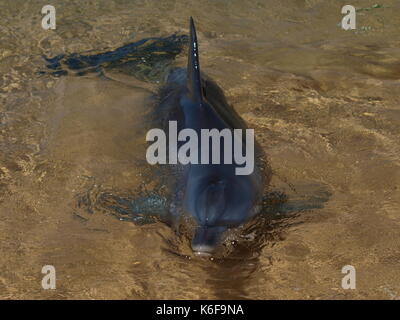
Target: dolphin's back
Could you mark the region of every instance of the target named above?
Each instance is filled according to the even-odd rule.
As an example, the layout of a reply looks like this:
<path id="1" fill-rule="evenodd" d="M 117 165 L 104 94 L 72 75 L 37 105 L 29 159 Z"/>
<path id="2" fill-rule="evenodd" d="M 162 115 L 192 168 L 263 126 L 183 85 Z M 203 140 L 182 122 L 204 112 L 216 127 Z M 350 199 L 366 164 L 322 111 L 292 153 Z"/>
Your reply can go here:
<path id="1" fill-rule="evenodd" d="M 158 104 L 158 108 L 157 112 L 160 120 L 168 126 L 168 121 L 184 119 L 183 109 L 181 103 L 181 98 L 187 91 L 187 85 L 186 80 L 188 76 L 187 70 L 183 68 L 176 68 L 169 74 L 166 85 L 160 90 L 159 95 L 160 99 Z M 205 75 L 201 73 L 201 88 L 202 94 L 206 99 L 209 105 L 227 125 L 226 127 L 230 129 L 246 129 L 247 127 L 245 122 L 228 102 L 222 90 L 217 83 Z"/>

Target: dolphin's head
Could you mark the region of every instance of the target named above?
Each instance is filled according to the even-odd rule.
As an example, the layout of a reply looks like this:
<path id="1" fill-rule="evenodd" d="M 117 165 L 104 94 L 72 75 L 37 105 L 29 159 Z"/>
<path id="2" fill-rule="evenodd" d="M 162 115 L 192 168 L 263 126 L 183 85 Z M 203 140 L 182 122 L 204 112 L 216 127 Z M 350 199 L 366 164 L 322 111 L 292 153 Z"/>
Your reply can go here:
<path id="1" fill-rule="evenodd" d="M 192 242 L 192 250 L 198 255 L 209 255 L 213 254 L 224 239 L 224 233 L 228 228 L 239 226 L 252 216 L 253 210 L 252 210 L 254 201 L 253 194 L 250 192 L 251 188 L 247 188 L 245 181 L 240 181 L 240 179 L 233 179 L 233 181 L 222 179 L 206 179 L 197 182 L 197 188 L 193 189 L 187 195 L 187 204 L 191 214 L 195 218 L 197 225 Z"/>

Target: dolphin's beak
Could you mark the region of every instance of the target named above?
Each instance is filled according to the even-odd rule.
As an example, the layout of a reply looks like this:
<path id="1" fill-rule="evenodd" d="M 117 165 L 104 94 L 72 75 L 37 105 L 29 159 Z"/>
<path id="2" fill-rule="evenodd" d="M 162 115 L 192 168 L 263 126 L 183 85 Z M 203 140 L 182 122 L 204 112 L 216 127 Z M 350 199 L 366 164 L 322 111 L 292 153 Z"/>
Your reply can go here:
<path id="1" fill-rule="evenodd" d="M 204 257 L 211 256 L 216 250 L 221 241 L 223 233 L 228 228 L 224 227 L 209 227 L 201 226 L 196 229 L 195 234 L 193 238 L 191 246 L 193 251 L 195 255 Z"/>

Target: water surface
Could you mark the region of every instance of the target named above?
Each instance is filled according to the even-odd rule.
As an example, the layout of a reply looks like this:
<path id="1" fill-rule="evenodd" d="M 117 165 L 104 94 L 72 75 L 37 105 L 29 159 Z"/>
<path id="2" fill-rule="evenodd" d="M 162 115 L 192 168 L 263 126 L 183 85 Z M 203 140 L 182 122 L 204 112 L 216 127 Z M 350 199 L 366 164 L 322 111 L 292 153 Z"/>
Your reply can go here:
<path id="1" fill-rule="evenodd" d="M 57 1 L 57 30 L 45 31 L 40 26 L 42 1 L 3 1 L 0 5 L 0 224 L 0 298 L 67 299 L 199 299 L 328 299 L 400 299 L 400 189 L 400 116 L 399 101 L 400 77 L 399 2 L 382 0 L 376 8 L 371 1 L 357 1 L 357 31 L 340 30 L 341 7 L 348 2 L 335 0 L 231 1 L 122 1 Z M 186 35 L 189 15 L 196 19 L 200 47 L 202 70 L 218 82 L 235 108 L 255 131 L 275 171 L 270 191 L 286 195 L 289 201 L 248 225 L 233 238 L 230 254 L 214 260 L 197 259 L 192 255 L 188 239 L 161 222 L 141 225 L 123 220 L 110 209 L 111 195 L 128 200 L 142 191 L 161 187 L 143 162 L 144 142 L 143 116 L 151 93 L 157 84 L 139 83 L 118 69 L 108 78 L 93 73 L 80 77 L 71 74 L 61 77 L 37 73 L 46 66 L 42 56 L 88 52 L 99 53 L 148 37 L 167 37 L 174 33 Z M 57 273 L 57 290 L 46 291 L 41 288 L 41 267 L 46 264 L 55 265 Z M 357 269 L 357 290 L 341 289 L 342 267 L 349 264 Z M 175 65 L 185 65 L 184 53 L 176 58 Z"/>

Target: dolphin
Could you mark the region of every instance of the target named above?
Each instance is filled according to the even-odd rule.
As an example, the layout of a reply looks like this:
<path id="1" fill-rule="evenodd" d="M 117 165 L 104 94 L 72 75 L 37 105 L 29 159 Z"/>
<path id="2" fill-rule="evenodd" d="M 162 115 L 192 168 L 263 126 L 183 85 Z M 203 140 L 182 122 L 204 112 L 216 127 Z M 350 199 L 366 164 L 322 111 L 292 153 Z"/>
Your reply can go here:
<path id="1" fill-rule="evenodd" d="M 159 77 L 167 73 L 164 85 L 160 87 L 155 101 L 149 109 L 150 121 L 144 121 L 145 126 L 163 128 L 165 133 L 169 136 L 169 121 L 175 121 L 179 132 L 184 129 L 192 129 L 201 137 L 201 129 L 215 129 L 220 132 L 226 130 L 247 129 L 245 122 L 228 103 L 222 90 L 216 83 L 200 71 L 199 56 L 199 49 L 194 22 L 190 17 L 190 37 L 183 35 L 174 35 L 164 38 L 147 38 L 123 46 L 114 50 L 95 54 L 89 53 L 74 53 L 67 55 L 61 55 L 50 58 L 44 57 L 47 63 L 47 71 L 40 71 L 39 75 L 49 73 L 56 77 L 71 74 L 81 76 L 91 72 L 97 72 L 104 78 L 114 80 L 109 71 L 117 70 L 123 74 L 132 75 L 142 82 L 144 88 L 148 87 L 153 94 L 155 89 L 146 82 L 159 83 Z M 165 173 L 159 176 L 165 180 L 160 183 L 162 194 L 156 192 L 138 199 L 127 199 L 102 193 L 102 200 L 111 202 L 112 206 L 107 206 L 107 210 L 113 210 L 118 217 L 133 221 L 138 224 L 153 223 L 156 217 L 171 223 L 178 222 L 182 215 L 192 217 L 196 225 L 191 245 L 194 252 L 199 255 L 209 255 L 214 253 L 223 241 L 225 232 L 230 228 L 238 227 L 258 213 L 261 207 L 263 195 L 271 177 L 271 170 L 262 150 L 255 140 L 254 145 L 254 170 L 249 175 L 237 175 L 235 170 L 242 166 L 235 161 L 226 164 L 225 151 L 222 147 L 218 150 L 210 149 L 209 164 L 169 164 Z M 171 68 L 172 62 L 181 51 L 186 43 L 189 43 L 187 68 Z M 221 156 L 221 164 L 211 163 L 215 152 L 219 152 Z M 247 140 L 243 139 L 242 151 L 246 149 Z M 85 205 L 85 195 L 77 205 Z M 203 156 L 201 147 L 198 151 L 199 158 Z M 186 142 L 178 141 L 177 146 L 180 147 Z"/>
<path id="2" fill-rule="evenodd" d="M 192 217 L 196 225 L 191 244 L 192 249 L 195 254 L 201 256 L 207 256 L 212 255 L 223 241 L 224 235 L 228 229 L 240 226 L 259 212 L 265 188 L 268 184 L 271 176 L 271 170 L 259 145 L 255 142 L 254 155 L 255 163 L 253 173 L 246 175 L 237 175 L 235 169 L 240 166 L 234 161 L 225 164 L 221 155 L 222 163 L 196 164 L 191 163 L 183 165 L 178 164 L 173 166 L 177 176 L 175 197 L 171 208 L 181 207 L 185 213 Z M 199 47 L 197 39 L 195 25 L 192 17 L 190 17 L 190 35 L 187 68 L 174 68 L 167 77 L 166 83 L 161 90 L 156 111 L 162 120 L 164 131 L 168 132 L 166 128 L 169 121 L 176 121 L 178 131 L 189 128 L 194 130 L 200 138 L 201 129 L 213 129 L 222 130 L 247 129 L 245 122 L 228 103 L 222 90 L 217 84 L 200 71 L 199 54 Z M 224 155 L 224 149 L 217 150 L 210 148 L 210 160 L 213 152 L 220 152 Z M 184 143 L 178 141 L 178 148 Z M 244 147 L 246 142 L 243 138 Z"/>

